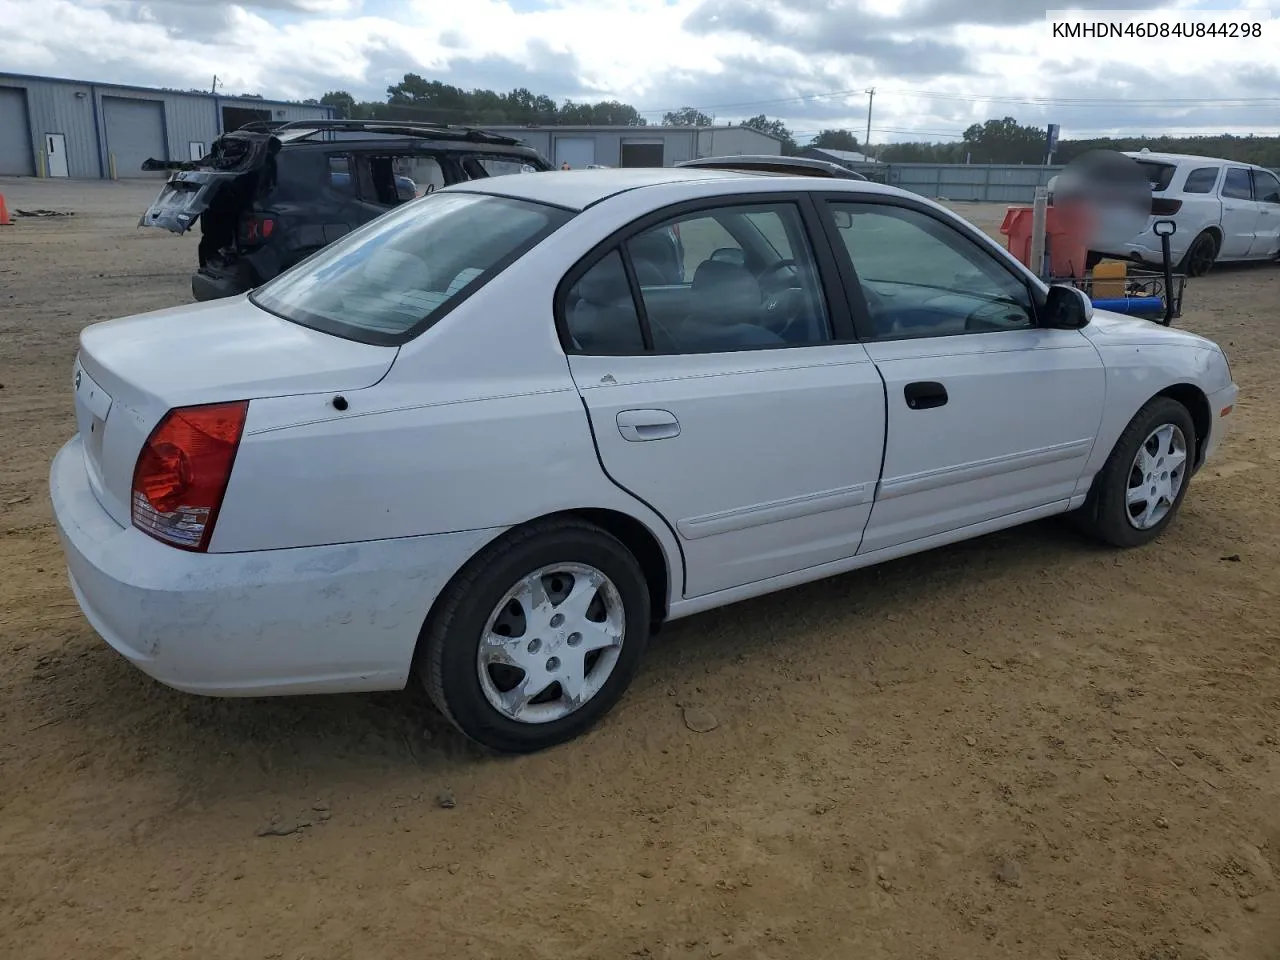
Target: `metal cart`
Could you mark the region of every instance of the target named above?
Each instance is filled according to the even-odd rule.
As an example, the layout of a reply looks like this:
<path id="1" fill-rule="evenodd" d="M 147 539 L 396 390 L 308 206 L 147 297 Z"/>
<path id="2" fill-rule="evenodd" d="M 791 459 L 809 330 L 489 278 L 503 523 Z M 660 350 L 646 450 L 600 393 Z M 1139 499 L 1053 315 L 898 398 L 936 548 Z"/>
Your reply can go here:
<path id="1" fill-rule="evenodd" d="M 1167 326 L 1181 316 L 1184 291 L 1187 275 L 1173 273 L 1170 245 L 1170 238 L 1177 230 L 1173 220 L 1161 220 L 1153 224 L 1153 232 L 1161 238 L 1163 266 L 1163 272 L 1139 271 L 1130 272 L 1123 278 L 1105 278 L 1104 283 L 1124 282 L 1124 297 L 1097 299 L 1094 294 L 1095 277 L 1072 277 L 1050 278 L 1049 283 L 1075 286 L 1086 293 L 1097 308 L 1146 318 Z"/>
<path id="2" fill-rule="evenodd" d="M 1075 286 L 1087 294 L 1097 308 L 1149 319 L 1167 326 L 1181 316 L 1186 275 L 1171 273 L 1167 275 L 1145 271 L 1131 271 L 1125 277 L 1100 279 L 1098 283 L 1106 285 L 1123 283 L 1124 291 L 1122 298 L 1097 298 L 1094 293 L 1095 279 L 1091 276 L 1080 278 L 1072 277 L 1050 278 L 1049 283 Z"/>

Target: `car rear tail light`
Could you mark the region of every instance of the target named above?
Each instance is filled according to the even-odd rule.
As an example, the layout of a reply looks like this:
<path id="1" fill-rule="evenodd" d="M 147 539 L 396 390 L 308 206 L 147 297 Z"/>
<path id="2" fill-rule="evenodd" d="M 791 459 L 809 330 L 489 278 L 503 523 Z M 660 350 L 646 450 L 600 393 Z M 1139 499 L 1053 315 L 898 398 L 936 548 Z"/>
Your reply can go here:
<path id="1" fill-rule="evenodd" d="M 240 222 L 239 241 L 241 245 L 251 246 L 260 244 L 268 240 L 274 231 L 275 221 L 271 217 L 256 215 L 246 215 Z"/>
<path id="2" fill-rule="evenodd" d="M 1151 209 L 1152 215 L 1157 216 L 1170 216 L 1176 214 L 1180 209 L 1182 205 L 1182 200 L 1158 198 L 1153 198 Z"/>
<path id="3" fill-rule="evenodd" d="M 136 528 L 160 541 L 191 551 L 206 551 L 228 483 L 247 413 L 248 401 L 178 408 L 168 412 L 148 437 L 135 464 L 132 488 L 132 522 Z"/>

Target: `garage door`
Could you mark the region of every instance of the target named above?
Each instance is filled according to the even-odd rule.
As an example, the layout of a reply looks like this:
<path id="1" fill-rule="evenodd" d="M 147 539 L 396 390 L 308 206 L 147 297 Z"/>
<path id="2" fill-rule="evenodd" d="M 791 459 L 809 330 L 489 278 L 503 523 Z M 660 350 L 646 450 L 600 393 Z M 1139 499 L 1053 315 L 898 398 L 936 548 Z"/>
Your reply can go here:
<path id="1" fill-rule="evenodd" d="M 566 162 L 574 169 L 581 169 L 595 163 L 595 137 L 555 137 L 555 164 L 558 169 Z"/>
<path id="2" fill-rule="evenodd" d="M 102 101 L 108 154 L 114 155 L 116 175 L 120 178 L 153 177 L 166 175 L 144 173 L 140 168 L 144 161 L 150 158 L 167 160 L 168 156 L 164 133 L 163 106 L 162 101 L 104 97 Z"/>
<path id="3" fill-rule="evenodd" d="M 625 167 L 662 167 L 664 163 L 664 142 L 660 140 L 623 140 L 621 146 L 621 157 L 620 166 Z"/>
<path id="4" fill-rule="evenodd" d="M 26 102 L 26 91 L 22 88 L 0 87 L 0 175 L 34 176 L 35 172 Z"/>

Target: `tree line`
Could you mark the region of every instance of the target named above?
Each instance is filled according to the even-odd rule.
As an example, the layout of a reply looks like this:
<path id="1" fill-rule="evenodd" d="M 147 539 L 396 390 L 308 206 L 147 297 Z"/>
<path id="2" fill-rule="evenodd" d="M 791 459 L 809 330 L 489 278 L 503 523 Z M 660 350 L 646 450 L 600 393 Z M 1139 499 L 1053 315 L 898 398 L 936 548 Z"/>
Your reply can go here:
<path id="1" fill-rule="evenodd" d="M 485 89 L 466 90 L 408 72 L 399 83 L 388 86 L 385 101 L 357 101 L 348 91 L 329 91 L 316 102 L 334 107 L 340 117 L 351 119 L 396 120 L 463 125 L 528 125 L 649 126 L 649 122 L 635 107 L 613 99 L 593 103 L 565 100 L 561 103 L 522 87 L 503 93 Z M 804 144 L 799 144 L 783 121 L 761 114 L 740 123 L 779 138 L 784 154 L 798 154 L 805 146 L 858 151 L 858 138 L 846 130 L 823 130 Z M 664 113 L 662 126 L 714 126 L 714 118 L 692 106 Z"/>
<path id="2" fill-rule="evenodd" d="M 524 125 L 647 126 L 650 122 L 633 106 L 613 99 L 593 103 L 555 100 L 522 87 L 503 93 L 485 89 L 467 90 L 407 72 L 399 83 L 388 86 L 385 101 L 358 101 L 347 91 L 329 91 L 318 102 L 335 107 L 340 116 L 353 119 L 411 120 L 462 125 Z M 882 162 L 1040 164 L 1046 159 L 1046 129 L 1004 117 L 969 126 L 959 139 L 947 142 L 898 142 L 874 146 L 870 153 Z M 1059 140 L 1053 162 L 1065 163 L 1091 149 L 1142 150 L 1210 156 L 1280 168 L 1280 137 L 1223 136 L 1177 137 L 1166 136 Z M 760 114 L 739 124 L 773 135 L 781 141 L 783 154 L 794 155 L 813 147 L 862 152 L 858 136 L 848 129 L 824 129 L 801 144 L 782 120 Z M 717 121 L 710 115 L 692 106 L 664 113 L 662 126 L 712 126 Z"/>

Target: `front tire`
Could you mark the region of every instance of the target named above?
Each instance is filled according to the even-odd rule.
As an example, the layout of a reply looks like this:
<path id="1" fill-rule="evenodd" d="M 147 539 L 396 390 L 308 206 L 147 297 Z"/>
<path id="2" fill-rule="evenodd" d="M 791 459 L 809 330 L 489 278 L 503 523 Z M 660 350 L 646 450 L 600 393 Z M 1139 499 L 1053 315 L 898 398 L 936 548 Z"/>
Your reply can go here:
<path id="1" fill-rule="evenodd" d="M 647 583 L 638 561 L 620 541 L 595 525 L 574 518 L 535 523 L 504 535 L 472 559 L 450 583 L 424 629 L 417 672 L 435 706 L 467 737 L 497 752 L 531 753 L 569 740 L 585 732 L 617 703 L 636 672 L 650 633 L 650 597 Z"/>
<path id="2" fill-rule="evenodd" d="M 1173 521 L 1188 489 L 1196 448 L 1195 428 L 1191 415 L 1183 405 L 1167 397 L 1157 397 L 1150 401 L 1135 415 L 1121 435 L 1104 466 L 1097 476 L 1086 504 L 1071 516 L 1076 526 L 1089 535 L 1105 543 L 1125 549 L 1145 545 L 1160 536 Z"/>

